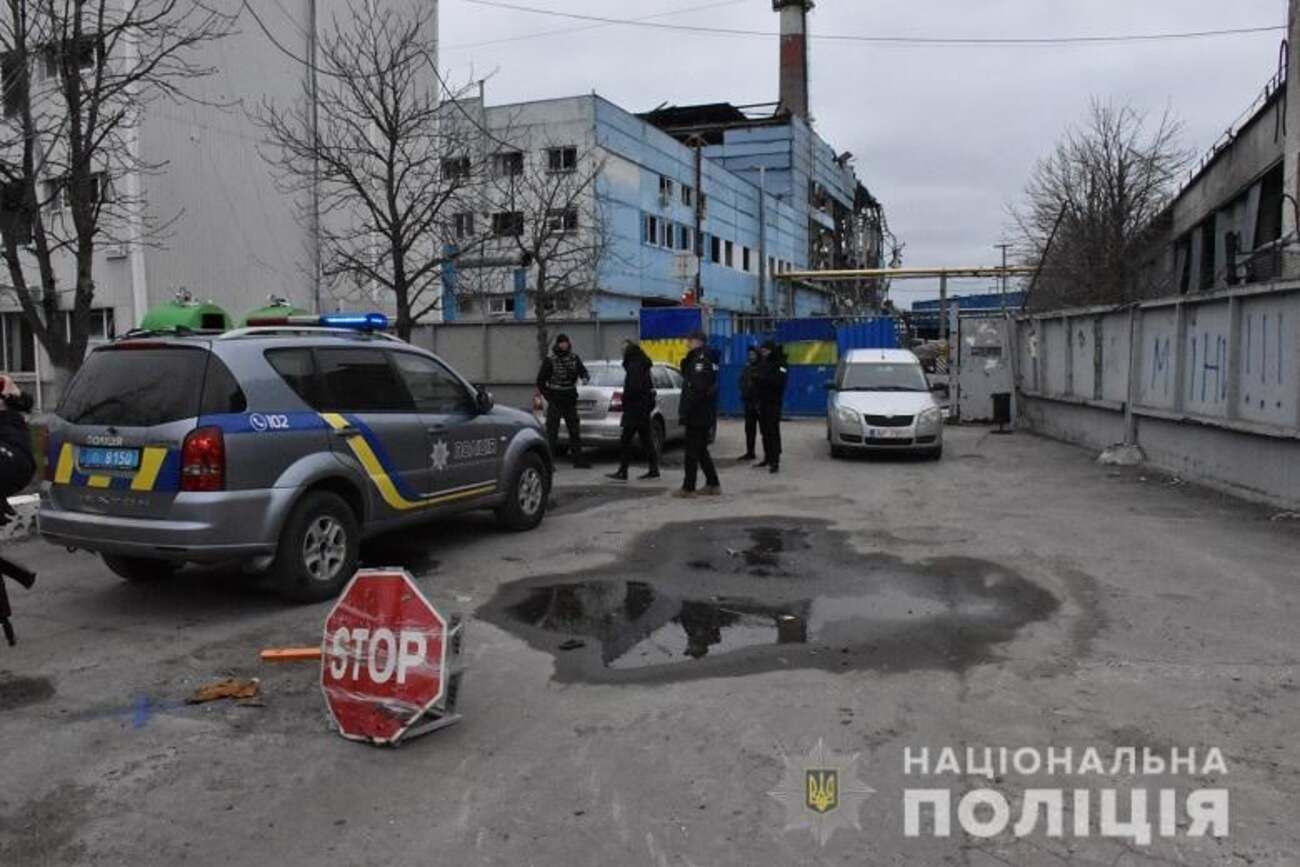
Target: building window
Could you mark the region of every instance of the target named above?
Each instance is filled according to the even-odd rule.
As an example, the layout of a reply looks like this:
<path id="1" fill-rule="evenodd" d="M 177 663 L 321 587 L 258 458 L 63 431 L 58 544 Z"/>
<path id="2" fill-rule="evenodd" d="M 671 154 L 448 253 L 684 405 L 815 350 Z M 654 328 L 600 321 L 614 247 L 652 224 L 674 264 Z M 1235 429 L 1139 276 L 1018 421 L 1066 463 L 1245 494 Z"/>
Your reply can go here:
<path id="1" fill-rule="evenodd" d="M 494 177 L 510 177 L 522 175 L 524 167 L 524 156 L 522 152 L 512 151 L 494 153 L 492 163 Z"/>
<path id="2" fill-rule="evenodd" d="M 680 226 L 678 249 L 685 251 L 691 251 L 693 248 L 691 241 L 692 230 L 686 226 Z"/>
<path id="3" fill-rule="evenodd" d="M 572 146 L 556 147 L 547 149 L 548 169 L 551 173 L 566 173 L 575 171 L 577 166 L 577 148 Z"/>
<path id="4" fill-rule="evenodd" d="M 665 206 L 671 202 L 673 193 L 673 182 L 670 178 L 661 175 L 659 178 L 659 185 L 660 203 Z"/>
<path id="5" fill-rule="evenodd" d="M 1284 176 L 1283 165 L 1279 164 L 1265 175 L 1260 184 L 1260 196 L 1254 241 L 1254 245 L 1256 249 L 1276 241 L 1281 237 L 1282 227 Z"/>
<path id="6" fill-rule="evenodd" d="M 71 208 L 71 201 L 68 191 L 70 186 L 66 177 L 61 177 L 44 181 L 44 188 L 46 207 L 55 210 L 67 210 Z M 88 178 L 89 190 L 89 204 L 94 205 L 99 203 L 104 192 L 106 183 L 106 176 L 102 173 L 92 173 Z"/>
<path id="7" fill-rule="evenodd" d="M 10 373 L 26 373 L 35 372 L 36 347 L 33 334 L 29 325 L 20 312 L 7 312 L 0 315 L 0 357 L 3 361 L 3 369 Z"/>
<path id="8" fill-rule="evenodd" d="M 710 254 L 711 261 L 716 264 L 720 264 L 722 257 L 722 244 L 721 239 L 716 236 L 710 236 L 710 245 L 711 249 Z"/>
<path id="9" fill-rule="evenodd" d="M 46 78 L 54 78 L 60 74 L 62 67 L 62 54 L 69 55 L 79 71 L 93 70 L 102 61 L 104 41 L 95 34 L 82 35 L 79 40 L 70 39 L 63 42 L 64 51 L 60 52 L 58 43 L 52 43 L 43 47 L 41 51 Z"/>
<path id="10" fill-rule="evenodd" d="M 707 217 L 708 209 L 708 197 L 703 192 L 699 192 L 699 211 L 701 218 Z"/>
<path id="11" fill-rule="evenodd" d="M 673 249 L 676 231 L 675 224 L 667 221 L 662 222 L 663 236 L 660 244 L 668 249 Z"/>
<path id="12" fill-rule="evenodd" d="M 681 187 L 681 198 L 682 204 L 688 207 L 693 207 L 694 203 L 694 190 L 691 186 L 683 184 Z"/>
<path id="13" fill-rule="evenodd" d="M 26 95 L 28 77 L 26 66 L 16 54 L 10 53 L 0 58 L 0 80 L 2 80 L 4 103 L 4 117 L 15 117 L 21 112 Z"/>
<path id="14" fill-rule="evenodd" d="M 499 212 L 492 215 L 492 234 L 496 237 L 514 237 L 521 236 L 524 232 L 524 216 L 522 212 Z"/>
<path id="15" fill-rule="evenodd" d="M 471 161 L 469 156 L 457 156 L 455 157 L 444 157 L 441 162 L 441 172 L 444 180 L 455 181 L 462 181 L 468 179 L 471 174 Z"/>
<path id="16" fill-rule="evenodd" d="M 558 311 L 568 311 L 572 310 L 572 300 L 567 291 L 545 296 L 540 303 L 544 311 L 551 313 Z"/>
<path id="17" fill-rule="evenodd" d="M 775 258 L 769 256 L 767 266 L 769 275 L 774 275 L 777 273 L 776 268 L 776 262 Z"/>
<path id="18" fill-rule="evenodd" d="M 24 185 L 16 180 L 0 185 L 0 230 L 13 234 L 15 243 L 19 245 L 32 243 L 33 225 L 32 215 L 26 210 Z"/>
<path id="19" fill-rule="evenodd" d="M 95 308 L 90 311 L 90 322 L 88 334 L 89 340 L 93 343 L 112 341 L 116 336 L 114 310 L 110 308 Z M 72 311 L 64 311 L 65 333 L 70 334 L 72 327 Z"/>
<path id="20" fill-rule="evenodd" d="M 1201 253 L 1199 281 L 1199 289 L 1208 290 L 1215 286 L 1216 279 L 1217 220 L 1215 214 L 1211 216 L 1201 224 Z"/>
<path id="21" fill-rule="evenodd" d="M 475 221 L 474 214 L 470 212 L 462 212 L 453 215 L 453 223 L 454 235 L 458 240 L 473 237 L 475 233 Z"/>
<path id="22" fill-rule="evenodd" d="M 456 301 L 457 311 L 462 314 L 470 314 L 474 312 L 476 305 L 475 298 L 470 295 L 458 295 Z"/>
<path id="23" fill-rule="evenodd" d="M 658 245 L 659 222 L 657 217 L 651 215 L 647 215 L 645 223 L 645 232 L 644 243 L 652 245 Z"/>
<path id="24" fill-rule="evenodd" d="M 724 264 L 728 267 L 734 267 L 734 242 L 730 241 L 725 241 L 725 249 Z"/>
<path id="25" fill-rule="evenodd" d="M 751 249 L 745 246 L 742 246 L 741 270 L 747 273 L 751 273 Z"/>
<path id="26" fill-rule="evenodd" d="M 516 301 L 513 295 L 506 296 L 490 296 L 488 299 L 488 313 L 494 315 L 511 314 L 515 312 L 516 308 Z"/>
<path id="27" fill-rule="evenodd" d="M 570 207 L 559 209 L 550 209 L 547 214 L 547 231 L 552 232 L 559 232 L 564 233 L 577 231 L 579 224 L 579 216 L 576 208 Z"/>

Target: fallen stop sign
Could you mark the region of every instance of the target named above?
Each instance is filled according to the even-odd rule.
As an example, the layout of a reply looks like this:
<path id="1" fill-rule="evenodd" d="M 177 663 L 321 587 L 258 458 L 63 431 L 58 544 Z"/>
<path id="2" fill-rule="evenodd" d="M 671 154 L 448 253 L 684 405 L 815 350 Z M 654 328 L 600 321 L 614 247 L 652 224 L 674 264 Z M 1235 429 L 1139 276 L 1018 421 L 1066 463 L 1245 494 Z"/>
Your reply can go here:
<path id="1" fill-rule="evenodd" d="M 439 704 L 448 691 L 449 673 L 447 669 L 449 642 L 447 620 L 431 605 L 405 570 L 360 570 L 345 589 L 326 620 L 322 642 L 321 684 L 329 713 L 343 737 L 383 744 L 395 744 Z"/>

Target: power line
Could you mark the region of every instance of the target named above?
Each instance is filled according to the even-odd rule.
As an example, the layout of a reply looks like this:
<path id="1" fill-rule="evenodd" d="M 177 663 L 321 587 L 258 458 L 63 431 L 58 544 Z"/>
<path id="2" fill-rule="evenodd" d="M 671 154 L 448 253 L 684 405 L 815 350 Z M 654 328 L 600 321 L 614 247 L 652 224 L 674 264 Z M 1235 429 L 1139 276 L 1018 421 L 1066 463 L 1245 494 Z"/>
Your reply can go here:
<path id="1" fill-rule="evenodd" d="M 612 25 L 604 23 L 595 23 L 582 26 L 569 27 L 469 43 L 463 43 L 439 46 L 441 51 L 464 50 L 500 44 L 524 41 L 538 38 L 575 33 L 605 28 Z M 740 5 L 748 0 L 725 0 L 718 2 L 674 9 L 630 19 L 630 21 L 640 22 L 677 15 L 703 11 L 724 7 Z"/>
<path id="2" fill-rule="evenodd" d="M 1051 37 L 959 37 L 875 36 L 844 34 L 809 34 L 808 38 L 814 41 L 916 46 L 948 46 L 952 47 L 1090 45 L 1168 41 L 1247 35 L 1285 31 L 1286 25 L 1263 26 L 1163 33 Z M 488 7 L 609 25 L 623 25 L 672 31 L 714 35 L 772 38 L 780 37 L 778 32 L 747 29 L 666 23 L 641 19 L 617 18 L 559 11 L 494 0 L 461 0 L 466 3 Z"/>

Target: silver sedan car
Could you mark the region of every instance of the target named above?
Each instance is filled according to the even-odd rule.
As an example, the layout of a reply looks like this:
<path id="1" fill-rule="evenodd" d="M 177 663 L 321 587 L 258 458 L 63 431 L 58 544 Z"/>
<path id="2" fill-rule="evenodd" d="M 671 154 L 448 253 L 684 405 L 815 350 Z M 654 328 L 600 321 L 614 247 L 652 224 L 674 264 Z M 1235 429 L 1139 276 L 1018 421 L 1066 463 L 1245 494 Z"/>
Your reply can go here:
<path id="1" fill-rule="evenodd" d="M 583 443 L 588 447 L 614 446 L 620 442 L 622 414 L 622 391 L 625 375 L 621 361 L 591 361 L 585 363 L 591 378 L 587 384 L 579 386 L 577 403 Z M 650 371 L 657 398 L 652 417 L 652 433 L 657 451 L 662 452 L 665 445 L 672 440 L 684 437 L 685 430 L 679 424 L 679 407 L 683 382 L 681 374 L 669 365 L 656 363 Z M 539 395 L 534 398 L 534 414 L 544 422 L 545 400 Z M 568 430 L 562 423 L 558 439 L 561 444 L 568 444 Z"/>

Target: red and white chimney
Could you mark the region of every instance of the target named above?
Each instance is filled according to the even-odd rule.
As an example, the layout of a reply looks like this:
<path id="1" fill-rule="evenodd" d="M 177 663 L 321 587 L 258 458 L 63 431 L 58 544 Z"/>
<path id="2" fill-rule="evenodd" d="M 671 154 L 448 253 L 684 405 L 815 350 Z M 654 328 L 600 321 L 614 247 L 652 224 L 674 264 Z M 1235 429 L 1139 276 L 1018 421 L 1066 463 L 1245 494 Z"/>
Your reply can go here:
<path id="1" fill-rule="evenodd" d="M 807 17 L 814 5 L 814 0 L 773 0 L 773 9 L 780 14 L 780 70 L 779 101 L 780 109 L 807 120 L 809 116 L 809 72 L 807 30 Z"/>

